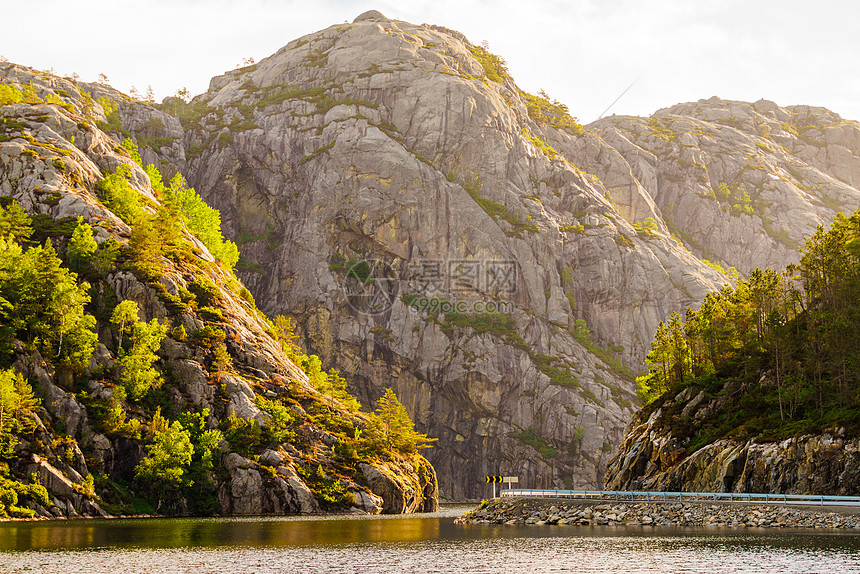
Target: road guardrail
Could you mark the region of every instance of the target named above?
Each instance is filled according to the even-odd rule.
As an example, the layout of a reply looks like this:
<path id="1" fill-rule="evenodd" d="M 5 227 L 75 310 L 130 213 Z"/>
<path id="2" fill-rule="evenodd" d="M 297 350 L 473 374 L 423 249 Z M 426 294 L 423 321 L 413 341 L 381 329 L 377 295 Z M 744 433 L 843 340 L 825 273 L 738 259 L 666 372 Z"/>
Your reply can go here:
<path id="1" fill-rule="evenodd" d="M 840 496 L 752 493 L 741 493 L 721 492 L 717 493 L 697 492 L 616 491 L 562 490 L 516 489 L 505 489 L 500 492 L 500 497 L 525 497 L 585 499 L 632 502 L 728 502 L 732 503 L 834 506 L 860 506 L 860 496 Z"/>

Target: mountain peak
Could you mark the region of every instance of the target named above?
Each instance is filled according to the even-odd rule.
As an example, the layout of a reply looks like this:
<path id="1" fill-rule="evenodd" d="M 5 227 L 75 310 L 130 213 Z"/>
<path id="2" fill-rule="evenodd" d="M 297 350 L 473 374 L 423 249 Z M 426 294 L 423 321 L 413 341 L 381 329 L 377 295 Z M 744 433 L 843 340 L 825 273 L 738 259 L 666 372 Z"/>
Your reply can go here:
<path id="1" fill-rule="evenodd" d="M 352 23 L 357 23 L 363 21 L 388 21 L 388 19 L 380 12 L 376 10 L 370 10 L 361 14 L 354 19 Z"/>

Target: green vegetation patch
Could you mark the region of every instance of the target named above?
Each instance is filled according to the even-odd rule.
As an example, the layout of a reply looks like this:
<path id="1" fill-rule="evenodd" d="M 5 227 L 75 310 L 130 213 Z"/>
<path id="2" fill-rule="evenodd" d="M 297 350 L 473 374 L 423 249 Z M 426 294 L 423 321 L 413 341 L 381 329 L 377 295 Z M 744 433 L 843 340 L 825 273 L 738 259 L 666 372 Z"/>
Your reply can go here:
<path id="1" fill-rule="evenodd" d="M 648 237 L 656 237 L 654 232 L 659 230 L 659 227 L 656 221 L 652 217 L 648 217 L 643 220 L 632 225 L 637 234 Z"/>
<path id="2" fill-rule="evenodd" d="M 579 381 L 571 372 L 568 366 L 561 368 L 554 366 L 560 362 L 558 357 L 540 354 L 529 354 L 532 360 L 538 369 L 550 378 L 550 383 L 556 385 L 572 389 L 576 389 L 581 388 Z"/>
<path id="3" fill-rule="evenodd" d="M 557 450 L 548 443 L 547 440 L 540 435 L 538 430 L 531 427 L 524 430 L 511 432 L 509 436 L 519 440 L 538 451 L 545 458 L 553 458 L 557 456 Z"/>
<path id="4" fill-rule="evenodd" d="M 504 231 L 506 235 L 519 238 L 523 237 L 523 232 L 540 233 L 540 228 L 530 220 L 532 216 L 528 216 L 527 221 L 523 221 L 518 210 L 512 210 L 506 206 L 491 200 L 482 196 L 480 178 L 477 174 L 472 174 L 459 178 L 453 173 L 449 173 L 447 177 L 448 181 L 458 183 L 469 195 L 494 221 L 503 220 L 510 224 L 514 229 Z"/>
<path id="5" fill-rule="evenodd" d="M 483 47 L 477 46 L 469 46 L 470 51 L 475 58 L 481 65 L 487 78 L 491 81 L 498 83 L 502 83 L 510 77 L 505 60 L 500 56 L 493 54 Z"/>
<path id="6" fill-rule="evenodd" d="M 526 107 L 530 118 L 539 123 L 546 124 L 572 135 L 578 135 L 582 133 L 583 128 L 576 118 L 570 115 L 568 107 L 557 100 L 551 99 L 542 89 L 537 95 L 533 95 L 520 90 L 520 94 L 524 99 L 526 103 Z"/>
<path id="7" fill-rule="evenodd" d="M 528 129 L 523 129 L 522 134 L 531 144 L 543 153 L 551 160 L 556 160 L 563 159 L 562 155 L 539 137 L 532 135 Z"/>

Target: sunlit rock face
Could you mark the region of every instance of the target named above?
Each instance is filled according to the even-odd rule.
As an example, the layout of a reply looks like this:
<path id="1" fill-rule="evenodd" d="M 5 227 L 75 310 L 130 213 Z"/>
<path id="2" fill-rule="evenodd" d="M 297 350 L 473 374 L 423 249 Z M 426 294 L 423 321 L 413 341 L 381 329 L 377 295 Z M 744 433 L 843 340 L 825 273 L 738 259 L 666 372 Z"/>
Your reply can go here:
<path id="1" fill-rule="evenodd" d="M 298 321 L 301 345 L 347 377 L 352 391 L 367 405 L 392 386 L 423 432 L 439 439 L 426 454 L 437 470 L 441 496 L 453 499 L 487 496 L 484 474 L 516 474 L 524 487 L 597 487 L 637 405 L 630 371 L 639 371 L 657 325 L 730 280 L 702 260 L 747 272 L 758 266 L 780 267 L 794 260 L 801 238 L 833 217 L 835 210 L 858 207 L 858 126 L 822 109 L 710 100 L 663 109 L 650 118 L 608 117 L 580 130 L 553 128 L 554 118 L 530 113 L 531 100 L 505 75 L 483 66 L 487 56 L 458 33 L 438 26 L 408 24 L 368 12 L 351 24 L 334 26 L 293 41 L 262 62 L 213 78 L 208 91 L 186 106 L 167 99 L 163 105 L 165 133 L 172 144 L 143 154 L 167 171 L 179 168 L 207 201 L 220 209 L 229 236 L 241 245 L 241 277 L 266 313 L 289 315 Z M 121 109 L 124 124 L 138 123 L 152 108 L 137 104 Z"/>
<path id="2" fill-rule="evenodd" d="M 860 459 L 860 440 L 846 437 L 845 428 L 835 428 L 832 432 L 791 438 L 778 442 L 759 442 L 752 440 L 721 439 L 690 453 L 690 438 L 673 430 L 681 411 L 683 419 L 695 422 L 731 402 L 730 395 L 710 397 L 704 392 L 689 387 L 647 415 L 640 413 L 631 424 L 606 476 L 606 488 L 616 490 L 812 494 L 856 496 L 860 489 L 860 474 L 857 470 Z"/>

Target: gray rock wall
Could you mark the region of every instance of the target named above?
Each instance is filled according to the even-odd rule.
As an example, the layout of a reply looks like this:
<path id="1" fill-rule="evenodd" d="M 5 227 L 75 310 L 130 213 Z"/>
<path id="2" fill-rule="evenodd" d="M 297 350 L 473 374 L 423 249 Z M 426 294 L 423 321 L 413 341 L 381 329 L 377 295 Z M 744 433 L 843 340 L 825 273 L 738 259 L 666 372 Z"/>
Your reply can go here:
<path id="1" fill-rule="evenodd" d="M 484 474 L 517 474 L 527 486 L 596 487 L 636 407 L 635 384 L 574 337 L 578 320 L 586 321 L 593 342 L 611 350 L 633 372 L 639 371 L 658 323 L 730 280 L 704 263 L 704 259 L 747 273 L 756 267 L 779 267 L 796 260 L 801 239 L 841 210 L 858 208 L 858 126 L 825 110 L 801 106 L 781 108 L 766 100 L 750 104 L 712 99 L 661 110 L 651 118 L 605 117 L 575 136 L 529 118 L 526 99 L 511 79 L 489 81 L 462 34 L 434 26 L 420 26 L 373 16 L 299 38 L 257 64 L 213 78 L 209 90 L 188 106 L 167 100 L 159 114 L 137 103 L 121 109 L 124 126 L 153 126 L 156 116 L 166 127 L 143 137 L 174 138 L 156 154 L 165 170 L 180 169 L 207 201 L 220 209 L 229 236 L 241 245 L 241 277 L 265 312 L 297 318 L 304 347 L 347 376 L 351 390 L 369 405 L 389 386 L 395 389 L 422 431 L 440 439 L 427 454 L 437 469 L 442 496 L 458 499 L 484 495 Z M 467 303 L 500 302 L 511 323 L 505 329 L 420 311 L 402 299 L 406 293 Z M 447 264 L 464 260 L 484 274 L 497 262 L 511 262 L 518 281 L 510 293 L 487 282 L 473 289 L 429 282 L 426 264 L 441 263 L 444 277 L 451 278 Z M 370 292 L 347 273 L 349 263 L 380 261 Z M 172 113 L 183 118 L 180 132 Z"/>
<path id="2" fill-rule="evenodd" d="M 688 437 L 676 436 L 670 429 L 672 416 L 667 414 L 668 405 L 653 412 L 645 419 L 638 417 L 627 431 L 618 453 L 611 463 L 606 476 L 605 488 L 612 490 L 644 490 L 663 491 L 810 494 L 857 496 L 860 492 L 860 439 L 846 438 L 844 429 L 820 435 L 809 435 L 773 442 L 740 441 L 728 439 L 717 440 L 692 453 L 688 452 Z M 673 402 L 692 407 L 684 410 L 694 421 L 697 413 L 713 408 L 714 401 L 697 401 L 693 393 L 683 392 Z"/>

